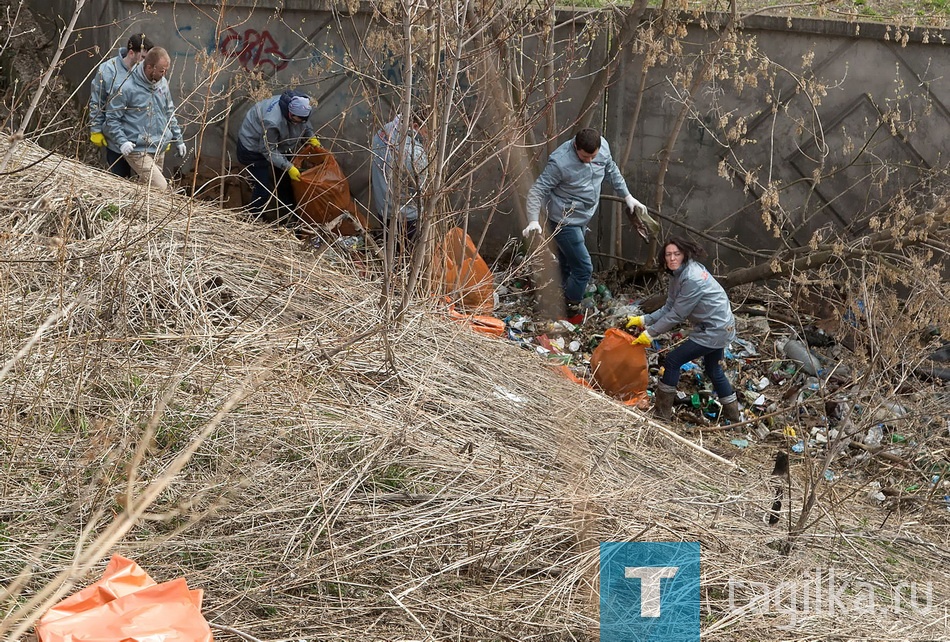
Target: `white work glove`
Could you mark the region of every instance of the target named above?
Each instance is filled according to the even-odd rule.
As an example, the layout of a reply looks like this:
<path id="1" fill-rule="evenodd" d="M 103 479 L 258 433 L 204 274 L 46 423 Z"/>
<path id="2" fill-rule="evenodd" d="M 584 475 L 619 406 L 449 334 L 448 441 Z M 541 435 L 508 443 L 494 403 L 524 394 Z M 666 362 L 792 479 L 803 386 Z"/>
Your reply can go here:
<path id="1" fill-rule="evenodd" d="M 538 221 L 531 221 L 527 226 L 522 233 L 523 237 L 527 237 L 533 232 L 541 234 L 542 229 Z"/>
<path id="2" fill-rule="evenodd" d="M 120 153 L 123 155 L 127 155 L 131 154 L 134 150 L 134 143 L 130 141 L 125 141 L 120 147 Z"/>
<path id="3" fill-rule="evenodd" d="M 179 155 L 179 156 L 183 158 L 186 154 L 187 150 L 186 145 L 182 142 L 177 145 L 177 151 Z"/>
<path id="4" fill-rule="evenodd" d="M 630 194 L 625 197 L 625 203 L 631 213 L 639 216 L 643 216 L 647 214 L 647 208 Z"/>

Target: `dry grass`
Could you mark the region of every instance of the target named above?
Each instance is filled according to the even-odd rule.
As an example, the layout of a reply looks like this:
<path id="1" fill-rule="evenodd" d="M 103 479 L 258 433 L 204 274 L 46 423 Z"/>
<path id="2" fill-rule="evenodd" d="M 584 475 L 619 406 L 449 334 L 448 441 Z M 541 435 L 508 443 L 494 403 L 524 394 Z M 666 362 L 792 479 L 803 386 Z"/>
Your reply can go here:
<path id="1" fill-rule="evenodd" d="M 182 575 L 204 590 L 208 619 L 268 640 L 483 639 L 596 639 L 598 541 L 631 539 L 700 541 L 703 548 L 703 624 L 706 640 L 946 639 L 950 589 L 945 582 L 950 514 L 936 502 L 907 504 L 890 511 L 869 506 L 859 480 L 823 484 L 814 523 L 788 555 L 780 553 L 783 531 L 762 522 L 772 497 L 770 452 L 731 449 L 726 436 L 708 436 L 704 445 L 736 459 L 743 469 L 733 469 L 669 439 L 644 417 L 562 379 L 524 351 L 471 333 L 421 304 L 411 309 L 404 324 L 357 338 L 379 323 L 378 284 L 360 277 L 332 248 L 317 256 L 290 236 L 181 197 L 144 194 L 137 186 L 23 143 L 15 173 L 2 177 L 1 343 L 8 370 L 0 385 L 4 413 L 0 437 L 4 466 L 0 512 L 0 572 L 7 589 L 5 630 L 43 609 L 15 610 L 46 585 L 55 587 L 85 555 L 94 569 L 70 579 L 82 585 L 96 576 L 110 550 L 135 558 L 159 581 Z M 884 597 L 903 581 L 933 582 L 932 611 L 792 612 L 729 609 L 728 580 L 779 584 L 833 568 L 839 584 L 864 580 Z M 793 510 L 800 508 L 802 466 L 795 466 Z M 132 512 L 146 511 L 126 529 L 109 530 Z M 157 492 L 148 507 L 136 502 L 149 487 Z M 97 537 L 116 542 L 94 555 Z M 384 359 L 386 342 L 394 353 L 394 369 Z M 174 462 L 194 449 L 179 473 Z M 24 351 L 44 322 L 49 328 Z"/>
<path id="2" fill-rule="evenodd" d="M 755 14 L 877 22 L 884 22 L 894 25 L 946 28 L 950 16 L 950 5 L 944 0 L 819 0 L 815 2 L 790 2 L 778 0 L 737 0 L 737 9 L 742 15 Z M 690 0 L 687 4 L 690 9 L 721 11 L 729 10 L 729 0 L 699 1 Z"/>

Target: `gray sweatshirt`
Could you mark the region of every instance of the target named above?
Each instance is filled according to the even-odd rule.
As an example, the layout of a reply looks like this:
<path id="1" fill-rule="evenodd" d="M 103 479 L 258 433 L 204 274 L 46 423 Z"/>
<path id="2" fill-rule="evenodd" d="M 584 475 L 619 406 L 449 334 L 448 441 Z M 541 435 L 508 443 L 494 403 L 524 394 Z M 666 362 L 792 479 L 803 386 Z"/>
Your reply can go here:
<path id="1" fill-rule="evenodd" d="M 281 95 L 274 95 L 255 104 L 247 112 L 238 134 L 239 140 L 246 150 L 260 154 L 268 158 L 271 164 L 284 172 L 292 166 L 291 160 L 296 153 L 315 133 L 309 122 L 291 123 L 282 112 L 279 103 Z"/>
<path id="2" fill-rule="evenodd" d="M 573 138 L 560 145 L 549 157 L 545 168 L 528 193 L 526 211 L 528 222 L 538 222 L 542 205 L 546 205 L 548 219 L 557 224 L 573 225 L 586 227 L 596 211 L 599 204 L 602 183 L 607 177 L 618 196 L 627 197 L 629 191 L 621 172 L 612 158 L 607 141 L 602 137 L 599 152 L 590 163 L 581 162 L 575 150 Z"/>
<path id="3" fill-rule="evenodd" d="M 652 338 L 667 331 L 685 320 L 693 325 L 689 338 L 696 343 L 707 348 L 725 348 L 736 336 L 735 321 L 727 294 L 722 287 L 703 265 L 691 259 L 673 273 L 665 306 L 654 312 L 644 316 L 644 327 Z"/>

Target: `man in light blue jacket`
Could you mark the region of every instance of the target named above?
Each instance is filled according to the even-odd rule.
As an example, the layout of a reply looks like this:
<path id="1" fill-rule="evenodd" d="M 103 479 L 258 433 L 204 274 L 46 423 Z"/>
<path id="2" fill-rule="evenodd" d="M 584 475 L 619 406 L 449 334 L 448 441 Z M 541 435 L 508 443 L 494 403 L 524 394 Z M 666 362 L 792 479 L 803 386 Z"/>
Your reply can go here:
<path id="1" fill-rule="evenodd" d="M 275 95 L 258 102 L 248 110 L 238 134 L 237 160 L 246 166 L 253 178 L 252 197 L 249 209 L 256 214 L 262 214 L 272 194 L 276 193 L 279 206 L 290 209 L 294 207 L 293 187 L 289 181 L 300 181 L 300 170 L 292 164 L 292 158 L 305 143 L 319 148 L 320 144 L 309 121 L 312 110 L 310 97 L 289 88 L 280 95 Z"/>
<path id="2" fill-rule="evenodd" d="M 155 46 L 149 51 L 141 64 L 135 66 L 126 81 L 109 103 L 105 117 L 104 134 L 111 144 L 115 144 L 139 179 L 147 185 L 162 190 L 168 190 L 168 184 L 162 172 L 165 150 L 174 143 L 180 156 L 185 157 L 186 147 L 175 114 L 175 107 L 165 75 L 170 65 L 170 57 L 165 49 Z"/>
<path id="3" fill-rule="evenodd" d="M 608 143 L 596 129 L 586 128 L 578 132 L 575 137 L 559 146 L 549 157 L 545 168 L 528 193 L 526 210 L 528 223 L 522 234 L 526 237 L 542 230 L 539 220 L 541 207 L 546 207 L 548 231 L 553 235 L 557 247 L 565 301 L 569 315 L 576 312 L 593 271 L 593 265 L 584 238 L 587 227 L 599 204 L 602 183 L 606 177 L 617 194 L 623 197 L 630 212 L 646 216 L 646 208 L 630 194 L 620 170 L 612 158 Z"/>
<path id="4" fill-rule="evenodd" d="M 89 105 L 90 129 L 90 141 L 98 147 L 105 147 L 107 166 L 112 173 L 124 178 L 130 178 L 133 172 L 119 150 L 119 146 L 107 140 L 103 133 L 106 109 L 110 100 L 124 84 L 135 65 L 142 61 L 147 53 L 153 46 L 150 40 L 143 34 L 133 34 L 129 39 L 126 46 L 120 49 L 118 55 L 101 63 L 91 81 Z"/>
<path id="5" fill-rule="evenodd" d="M 384 125 L 374 135 L 372 141 L 372 160 L 371 183 L 372 209 L 383 226 L 387 229 L 390 221 L 396 216 L 407 242 L 411 242 L 416 233 L 420 213 L 421 189 L 426 178 L 428 161 L 424 144 L 424 117 L 413 111 L 410 122 L 403 132 L 402 116 L 397 114 L 394 119 Z"/>

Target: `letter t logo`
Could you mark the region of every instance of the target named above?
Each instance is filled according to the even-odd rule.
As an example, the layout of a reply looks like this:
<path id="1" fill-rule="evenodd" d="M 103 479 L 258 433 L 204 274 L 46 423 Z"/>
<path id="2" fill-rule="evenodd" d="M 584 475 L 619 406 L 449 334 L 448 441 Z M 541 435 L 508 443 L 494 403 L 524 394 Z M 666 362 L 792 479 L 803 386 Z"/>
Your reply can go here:
<path id="1" fill-rule="evenodd" d="M 660 579 L 675 577 L 679 567 L 624 567 L 624 578 L 639 578 L 641 587 L 641 598 L 640 613 L 641 617 L 658 618 L 661 614 L 661 600 Z"/>

